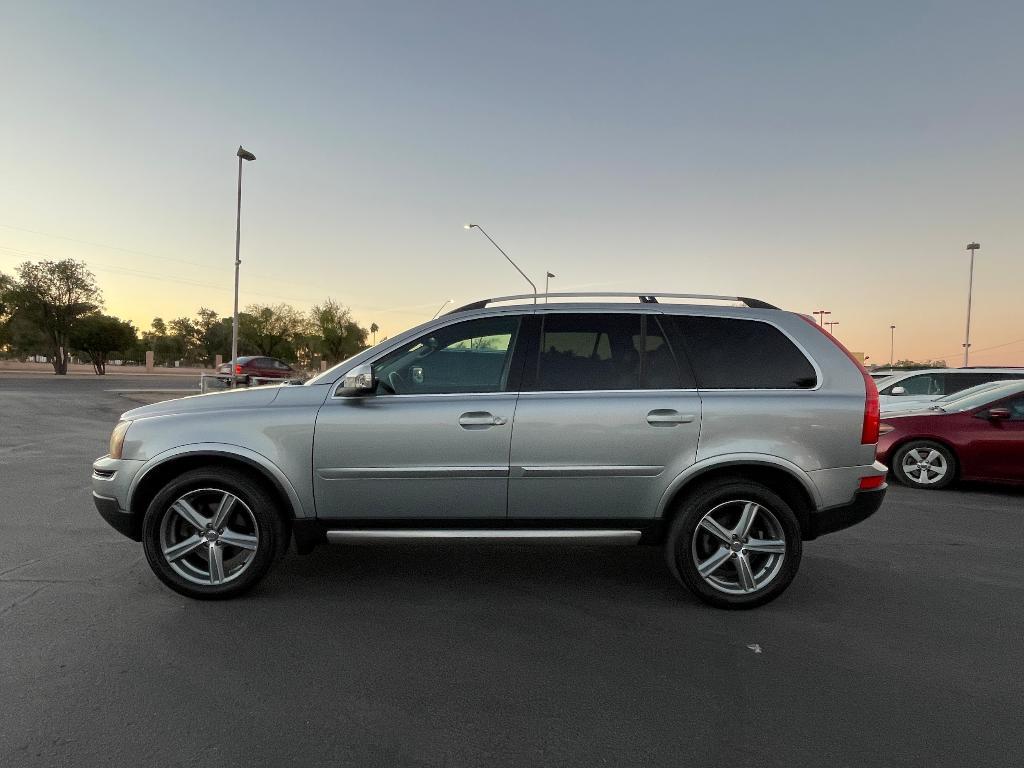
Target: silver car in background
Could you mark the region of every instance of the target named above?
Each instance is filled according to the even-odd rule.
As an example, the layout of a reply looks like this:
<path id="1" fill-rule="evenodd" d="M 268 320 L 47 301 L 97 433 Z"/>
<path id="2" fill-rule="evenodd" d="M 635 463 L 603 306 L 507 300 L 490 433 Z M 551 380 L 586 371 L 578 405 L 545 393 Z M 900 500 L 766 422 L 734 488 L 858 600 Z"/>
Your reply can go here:
<path id="1" fill-rule="evenodd" d="M 110 453 L 93 464 L 93 496 L 100 514 L 118 530 L 141 543 L 156 576 L 177 592 L 197 598 L 231 598 L 256 584 L 292 541 L 300 554 L 323 542 L 347 545 L 415 539 L 478 539 L 663 545 L 672 574 L 703 600 L 722 607 L 751 607 L 774 599 L 791 583 L 800 563 L 803 542 L 856 523 L 877 511 L 884 497 L 886 468 L 874 460 L 880 407 L 874 382 L 850 354 L 810 319 L 753 299 L 679 294 L 550 294 L 558 303 L 538 304 L 532 295 L 478 301 L 387 340 L 303 384 L 187 397 L 125 412 L 111 437 Z"/>

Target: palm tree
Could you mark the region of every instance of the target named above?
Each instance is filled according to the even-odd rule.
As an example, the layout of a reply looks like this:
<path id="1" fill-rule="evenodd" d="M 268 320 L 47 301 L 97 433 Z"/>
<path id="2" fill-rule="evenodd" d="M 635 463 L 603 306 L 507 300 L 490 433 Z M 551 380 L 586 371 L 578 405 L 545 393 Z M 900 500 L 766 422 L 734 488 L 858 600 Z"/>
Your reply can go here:
<path id="1" fill-rule="evenodd" d="M 371 323 L 370 330 L 373 335 L 373 344 L 376 345 L 376 334 L 380 327 L 375 323 Z"/>

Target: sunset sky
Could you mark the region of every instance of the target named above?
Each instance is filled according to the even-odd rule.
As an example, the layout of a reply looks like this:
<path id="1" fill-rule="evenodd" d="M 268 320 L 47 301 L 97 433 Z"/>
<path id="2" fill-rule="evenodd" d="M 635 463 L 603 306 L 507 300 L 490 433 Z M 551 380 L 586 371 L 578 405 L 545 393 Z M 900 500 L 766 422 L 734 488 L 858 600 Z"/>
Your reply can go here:
<path id="1" fill-rule="evenodd" d="M 103 286 L 107 311 L 148 328 L 151 318 L 191 315 L 202 306 L 231 312 L 235 223 L 236 148 L 241 143 L 258 157 L 245 167 L 242 224 L 242 304 L 288 302 L 304 309 L 330 296 L 352 308 L 357 320 L 390 335 L 430 317 L 442 302 L 521 292 L 526 283 L 466 221 L 480 222 L 540 286 L 550 269 L 553 289 L 652 290 L 750 295 L 796 311 L 829 309 L 846 346 L 887 363 L 890 324 L 896 324 L 896 357 L 962 360 L 970 240 L 980 241 L 974 287 L 972 364 L 1024 364 L 1024 7 L 1023 3 L 804 3 L 548 2 L 172 3 L 5 2 L 0 34 L 5 74 L 0 83 L 0 270 L 10 273 L 23 260 L 72 257 L 86 261 Z"/>

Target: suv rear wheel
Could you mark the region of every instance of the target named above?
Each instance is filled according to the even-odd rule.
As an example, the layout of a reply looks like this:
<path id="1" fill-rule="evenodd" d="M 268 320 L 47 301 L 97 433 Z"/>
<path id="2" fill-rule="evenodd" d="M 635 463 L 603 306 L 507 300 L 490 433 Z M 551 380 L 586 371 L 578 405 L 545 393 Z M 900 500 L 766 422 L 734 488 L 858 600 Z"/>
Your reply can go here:
<path id="1" fill-rule="evenodd" d="M 185 473 L 170 482 L 156 494 L 146 511 L 143 521 L 143 541 L 146 557 L 154 573 L 172 589 L 189 597 L 201 599 L 221 599 L 237 596 L 255 585 L 269 569 L 284 540 L 284 527 L 271 498 L 263 488 L 244 473 L 228 469 L 197 469 Z"/>
<path id="2" fill-rule="evenodd" d="M 666 559 L 674 575 L 702 600 L 716 606 L 730 608 L 750 608 L 770 602 L 787 588 L 798 570 L 802 552 L 802 539 L 798 520 L 788 504 L 768 487 L 741 479 L 704 487 L 683 500 L 670 528 L 666 543 Z"/>

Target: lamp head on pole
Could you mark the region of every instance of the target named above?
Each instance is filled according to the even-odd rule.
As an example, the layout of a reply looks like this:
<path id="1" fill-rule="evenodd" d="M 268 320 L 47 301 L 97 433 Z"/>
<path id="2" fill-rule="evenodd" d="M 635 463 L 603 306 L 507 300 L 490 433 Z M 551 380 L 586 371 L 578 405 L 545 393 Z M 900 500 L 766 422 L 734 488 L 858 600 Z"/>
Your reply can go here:
<path id="1" fill-rule="evenodd" d="M 254 154 L 246 150 L 240 145 L 236 154 L 240 158 L 247 161 L 252 161 L 256 159 Z"/>
<path id="2" fill-rule="evenodd" d="M 971 242 L 966 246 L 966 250 L 973 251 L 980 249 L 980 244 L 976 242 Z"/>
<path id="3" fill-rule="evenodd" d="M 469 230 L 477 226 L 476 224 L 468 223 L 464 225 L 464 229 Z"/>

